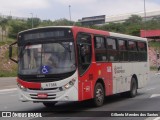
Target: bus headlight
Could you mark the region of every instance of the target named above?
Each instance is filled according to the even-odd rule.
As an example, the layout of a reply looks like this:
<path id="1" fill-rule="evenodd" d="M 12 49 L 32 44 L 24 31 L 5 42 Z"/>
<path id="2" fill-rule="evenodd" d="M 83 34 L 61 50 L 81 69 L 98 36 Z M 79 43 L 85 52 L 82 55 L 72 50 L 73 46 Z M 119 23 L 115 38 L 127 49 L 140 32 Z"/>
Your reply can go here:
<path id="1" fill-rule="evenodd" d="M 28 89 L 26 88 L 22 85 L 18 83 L 17 84 L 18 86 L 21 90 L 26 91 Z"/>
<path id="2" fill-rule="evenodd" d="M 62 90 L 60 91 L 71 88 L 75 83 L 75 81 L 77 80 L 73 79 L 72 80 L 68 82 L 68 83 L 58 89 Z"/>

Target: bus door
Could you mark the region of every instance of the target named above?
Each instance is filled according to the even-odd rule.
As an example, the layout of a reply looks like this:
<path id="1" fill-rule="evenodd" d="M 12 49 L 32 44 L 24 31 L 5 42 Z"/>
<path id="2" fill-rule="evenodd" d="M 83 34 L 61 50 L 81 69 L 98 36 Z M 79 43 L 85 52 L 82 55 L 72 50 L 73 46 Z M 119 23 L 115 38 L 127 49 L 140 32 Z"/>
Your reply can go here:
<path id="1" fill-rule="evenodd" d="M 82 92 L 82 98 L 83 100 L 92 98 L 93 89 L 92 88 L 93 73 L 93 69 L 91 68 L 89 67 L 91 67 L 92 55 L 91 39 L 91 35 L 84 33 L 79 33 L 77 39 L 78 56 L 78 67 L 80 78 L 79 76 L 80 84 L 81 85 L 79 85 L 81 89 L 80 91 Z"/>

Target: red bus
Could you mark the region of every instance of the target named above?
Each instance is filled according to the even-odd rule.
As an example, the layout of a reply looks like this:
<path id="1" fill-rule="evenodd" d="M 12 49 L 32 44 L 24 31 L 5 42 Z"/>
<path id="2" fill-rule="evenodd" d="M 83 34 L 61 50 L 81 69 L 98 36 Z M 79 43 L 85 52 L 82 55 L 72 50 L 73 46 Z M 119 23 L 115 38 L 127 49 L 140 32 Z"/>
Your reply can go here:
<path id="1" fill-rule="evenodd" d="M 31 29 L 24 31 L 20 32 L 17 37 L 17 41 L 9 46 L 9 55 L 10 59 L 18 63 L 18 73 L 17 82 L 21 101 L 42 102 L 46 107 L 53 106 L 57 103 L 55 102 L 64 101 L 82 101 L 92 99 L 95 106 L 99 106 L 103 105 L 104 101 L 104 97 L 107 96 L 119 93 L 124 93 L 131 97 L 135 97 L 137 93 L 137 89 L 145 86 L 148 80 L 149 71 L 148 56 L 147 52 L 148 50 L 148 44 L 146 39 L 144 38 L 132 36 L 116 33 L 105 31 L 73 26 L 54 26 L 52 27 L 48 27 Z M 18 44 L 18 59 L 17 61 L 12 58 L 12 47 L 14 44 Z"/>

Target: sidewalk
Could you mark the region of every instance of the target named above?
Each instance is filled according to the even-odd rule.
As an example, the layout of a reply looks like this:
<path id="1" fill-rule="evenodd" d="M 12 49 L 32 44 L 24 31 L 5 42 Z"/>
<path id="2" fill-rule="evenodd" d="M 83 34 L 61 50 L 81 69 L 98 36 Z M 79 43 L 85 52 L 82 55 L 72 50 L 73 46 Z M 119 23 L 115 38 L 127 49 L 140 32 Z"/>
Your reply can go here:
<path id="1" fill-rule="evenodd" d="M 0 77 L 0 91 L 1 89 L 5 89 L 16 88 L 17 87 L 16 78 L 17 77 Z"/>

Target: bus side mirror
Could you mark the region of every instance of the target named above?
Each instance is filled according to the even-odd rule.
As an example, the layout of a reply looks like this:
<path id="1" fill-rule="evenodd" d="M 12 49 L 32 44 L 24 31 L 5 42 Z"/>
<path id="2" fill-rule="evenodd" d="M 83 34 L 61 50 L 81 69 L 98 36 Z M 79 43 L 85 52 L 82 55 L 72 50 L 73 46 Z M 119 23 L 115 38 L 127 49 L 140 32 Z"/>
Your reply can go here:
<path id="1" fill-rule="evenodd" d="M 12 58 L 12 46 L 18 43 L 17 42 L 17 41 L 13 43 L 9 46 L 9 59 L 16 63 L 18 63 L 18 61 Z"/>

